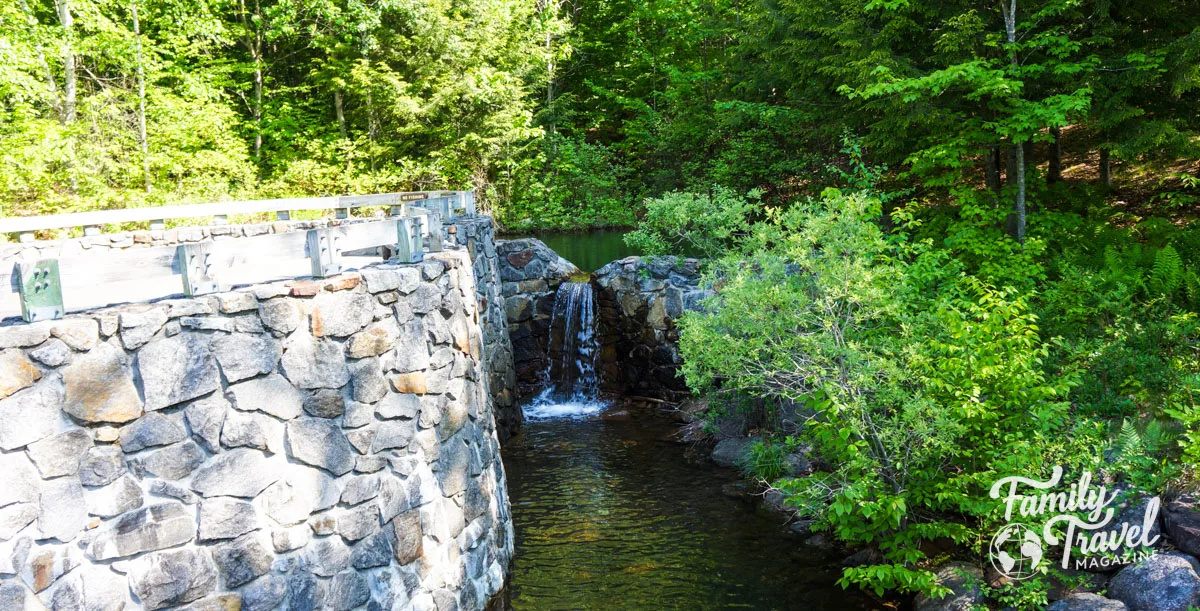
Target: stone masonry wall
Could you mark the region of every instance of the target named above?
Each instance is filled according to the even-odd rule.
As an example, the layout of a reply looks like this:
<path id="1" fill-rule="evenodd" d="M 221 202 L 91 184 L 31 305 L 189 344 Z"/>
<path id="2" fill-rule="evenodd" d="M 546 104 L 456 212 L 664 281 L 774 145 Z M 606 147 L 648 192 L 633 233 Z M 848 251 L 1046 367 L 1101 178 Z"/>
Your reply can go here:
<path id="1" fill-rule="evenodd" d="M 592 276 L 596 285 L 599 316 L 601 379 L 605 391 L 671 400 L 681 399 L 687 395 L 687 386 L 678 371 L 682 361 L 678 350 L 679 332 L 676 322 L 686 310 L 698 309 L 709 292 L 700 286 L 699 260 L 665 255 L 661 257 L 630 257 L 607 264 Z"/>
<path id="2" fill-rule="evenodd" d="M 542 384 L 547 365 L 547 346 L 549 341 L 551 320 L 557 289 L 567 279 L 582 274 L 576 266 L 560 256 L 539 240 L 532 238 L 498 241 L 499 267 L 507 321 L 513 349 L 513 358 L 517 379 L 527 394 L 536 394 Z"/>
<path id="3" fill-rule="evenodd" d="M 485 366 L 485 326 L 481 331 L 472 262 L 463 249 L 431 255 L 418 265 L 381 265 L 323 280 L 269 284 L 229 293 L 93 311 L 46 323 L 0 327 L 0 609 L 155 609 L 187 605 L 193 609 L 480 609 L 501 589 L 512 552 L 512 527 Z"/>
<path id="4" fill-rule="evenodd" d="M 476 286 L 476 297 L 480 312 L 480 322 L 484 337 L 484 363 L 499 439 L 502 444 L 519 430 L 522 418 L 512 344 L 506 314 L 506 301 L 501 289 L 500 262 L 496 246 L 494 222 L 491 217 L 483 215 L 456 216 L 451 239 L 465 247 L 471 256 Z"/>

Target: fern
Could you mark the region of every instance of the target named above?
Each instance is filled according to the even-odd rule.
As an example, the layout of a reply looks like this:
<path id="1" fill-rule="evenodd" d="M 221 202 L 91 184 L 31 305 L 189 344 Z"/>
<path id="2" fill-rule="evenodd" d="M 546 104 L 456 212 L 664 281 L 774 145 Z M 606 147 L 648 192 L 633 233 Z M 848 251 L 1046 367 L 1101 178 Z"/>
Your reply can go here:
<path id="1" fill-rule="evenodd" d="M 1139 432 L 1136 427 L 1129 419 L 1125 419 L 1122 424 L 1115 441 L 1113 445 L 1113 453 L 1115 458 L 1120 459 L 1137 456 L 1143 454 L 1145 447 L 1142 436 Z"/>
<path id="2" fill-rule="evenodd" d="M 1112 457 L 1118 461 L 1132 459 L 1144 459 L 1162 451 L 1173 444 L 1178 439 L 1178 433 L 1156 419 L 1150 420 L 1140 432 L 1137 427 L 1130 419 L 1124 419 L 1111 447 Z"/>
<path id="3" fill-rule="evenodd" d="M 1158 453 L 1170 446 L 1174 445 L 1179 436 L 1177 431 L 1173 430 L 1169 425 L 1164 425 L 1159 419 L 1155 419 L 1148 422 L 1141 434 L 1142 444 L 1146 451 L 1153 453 Z"/>
<path id="4" fill-rule="evenodd" d="M 1184 276 L 1184 288 L 1188 304 L 1192 309 L 1196 309 L 1200 308 L 1200 278 L 1193 269 L 1186 269 Z"/>
<path id="5" fill-rule="evenodd" d="M 1109 244 L 1104 247 L 1103 255 L 1105 266 L 1112 272 L 1120 272 L 1122 267 L 1122 258 L 1118 249 L 1113 244 Z"/>
<path id="6" fill-rule="evenodd" d="M 1168 244 L 1160 249 L 1155 255 L 1152 270 L 1147 286 L 1152 292 L 1170 297 L 1179 289 L 1184 277 L 1184 271 L 1182 259 L 1174 248 Z"/>

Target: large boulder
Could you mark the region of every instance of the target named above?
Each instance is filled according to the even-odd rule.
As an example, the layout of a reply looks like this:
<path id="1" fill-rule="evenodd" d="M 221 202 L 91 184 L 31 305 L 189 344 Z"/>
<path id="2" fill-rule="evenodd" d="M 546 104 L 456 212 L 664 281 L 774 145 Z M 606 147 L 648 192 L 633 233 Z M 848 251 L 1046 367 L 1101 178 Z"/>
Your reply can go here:
<path id="1" fill-rule="evenodd" d="M 578 268 L 536 238 L 522 238 L 522 239 L 500 241 L 497 245 L 497 252 L 500 258 L 500 270 L 501 280 L 508 282 L 532 281 L 542 279 L 552 279 L 560 282 L 564 278 L 581 272 Z"/>
<path id="2" fill-rule="evenodd" d="M 1103 597 L 1092 593 L 1076 593 L 1049 605 L 1046 611 L 1125 611 L 1129 608 L 1122 602 Z"/>
<path id="3" fill-rule="evenodd" d="M 1158 553 L 1120 570 L 1109 584 L 1108 593 L 1110 597 L 1125 603 L 1131 611 L 1185 611 L 1191 607 L 1200 605 L 1200 564 L 1192 557 L 1177 553 Z"/>
<path id="4" fill-rule="evenodd" d="M 981 589 L 984 579 L 982 570 L 974 565 L 963 562 L 950 562 L 939 568 L 936 573 L 937 583 L 950 589 L 951 593 L 940 599 L 934 599 L 919 593 L 914 602 L 914 610 L 919 611 L 969 611 L 983 606 L 985 599 Z"/>
<path id="5" fill-rule="evenodd" d="M 1193 495 L 1185 495 L 1167 504 L 1164 508 L 1163 519 L 1166 531 L 1178 549 L 1193 556 L 1200 556 L 1200 497 Z"/>
<path id="6" fill-rule="evenodd" d="M 750 445 L 758 439 L 754 438 L 728 438 L 720 440 L 716 445 L 711 455 L 712 461 L 719 465 L 732 468 L 740 468 L 748 458 Z"/>

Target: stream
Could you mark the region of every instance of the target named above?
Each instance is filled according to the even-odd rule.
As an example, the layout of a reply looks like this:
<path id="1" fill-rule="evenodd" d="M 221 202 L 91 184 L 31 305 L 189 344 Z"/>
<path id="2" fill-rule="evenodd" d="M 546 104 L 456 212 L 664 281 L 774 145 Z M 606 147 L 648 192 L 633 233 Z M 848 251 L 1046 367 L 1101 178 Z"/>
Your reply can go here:
<path id="1" fill-rule="evenodd" d="M 652 413 L 632 412 L 629 421 L 601 420 L 596 405 L 556 404 L 528 410 L 524 431 L 509 442 L 503 451 L 516 537 L 516 550 L 509 587 L 511 609 L 870 609 L 875 605 L 854 591 L 845 591 L 834 583 L 841 575 L 841 559 L 804 546 L 801 537 L 783 533 L 780 519 L 722 494 L 721 485 L 738 479 L 733 472 L 685 458 L 684 447 L 664 439 L 676 426 Z"/>
<path id="2" fill-rule="evenodd" d="M 516 538 L 515 554 L 506 595 L 511 610 L 641 609 L 874 609 L 868 598 L 834 584 L 841 574 L 841 557 L 804 545 L 802 537 L 786 532 L 782 519 L 722 493 L 722 486 L 738 480 L 737 473 L 688 456 L 685 446 L 666 440 L 678 425 L 651 409 L 602 415 L 609 405 L 596 395 L 594 308 L 590 284 L 564 283 L 557 294 L 545 391 L 526 402 L 524 430 L 505 445 L 503 453 Z"/>

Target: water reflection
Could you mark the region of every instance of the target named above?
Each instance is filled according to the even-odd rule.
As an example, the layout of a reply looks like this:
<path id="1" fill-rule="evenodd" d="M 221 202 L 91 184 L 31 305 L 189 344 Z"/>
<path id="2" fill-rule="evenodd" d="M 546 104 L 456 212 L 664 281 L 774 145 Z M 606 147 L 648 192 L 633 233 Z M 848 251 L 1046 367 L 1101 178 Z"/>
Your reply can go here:
<path id="1" fill-rule="evenodd" d="M 594 230 L 586 232 L 549 232 L 500 236 L 502 240 L 529 237 L 533 237 L 540 240 L 557 253 L 586 272 L 592 272 L 614 260 L 642 253 L 626 245 L 623 238 L 627 230 Z"/>
<path id="2" fill-rule="evenodd" d="M 632 420 L 579 419 L 578 406 L 560 408 L 574 418 L 552 418 L 547 405 L 504 450 L 517 543 L 509 591 L 513 609 L 706 609 L 729 608 L 776 609 L 840 609 L 873 608 L 867 599 L 834 585 L 841 568 L 838 560 L 804 547 L 798 538 L 783 534 L 778 520 L 721 494 L 721 488 L 733 475 L 706 464 L 687 461 L 682 447 L 663 439 L 672 429 L 671 424 L 635 412 Z"/>

